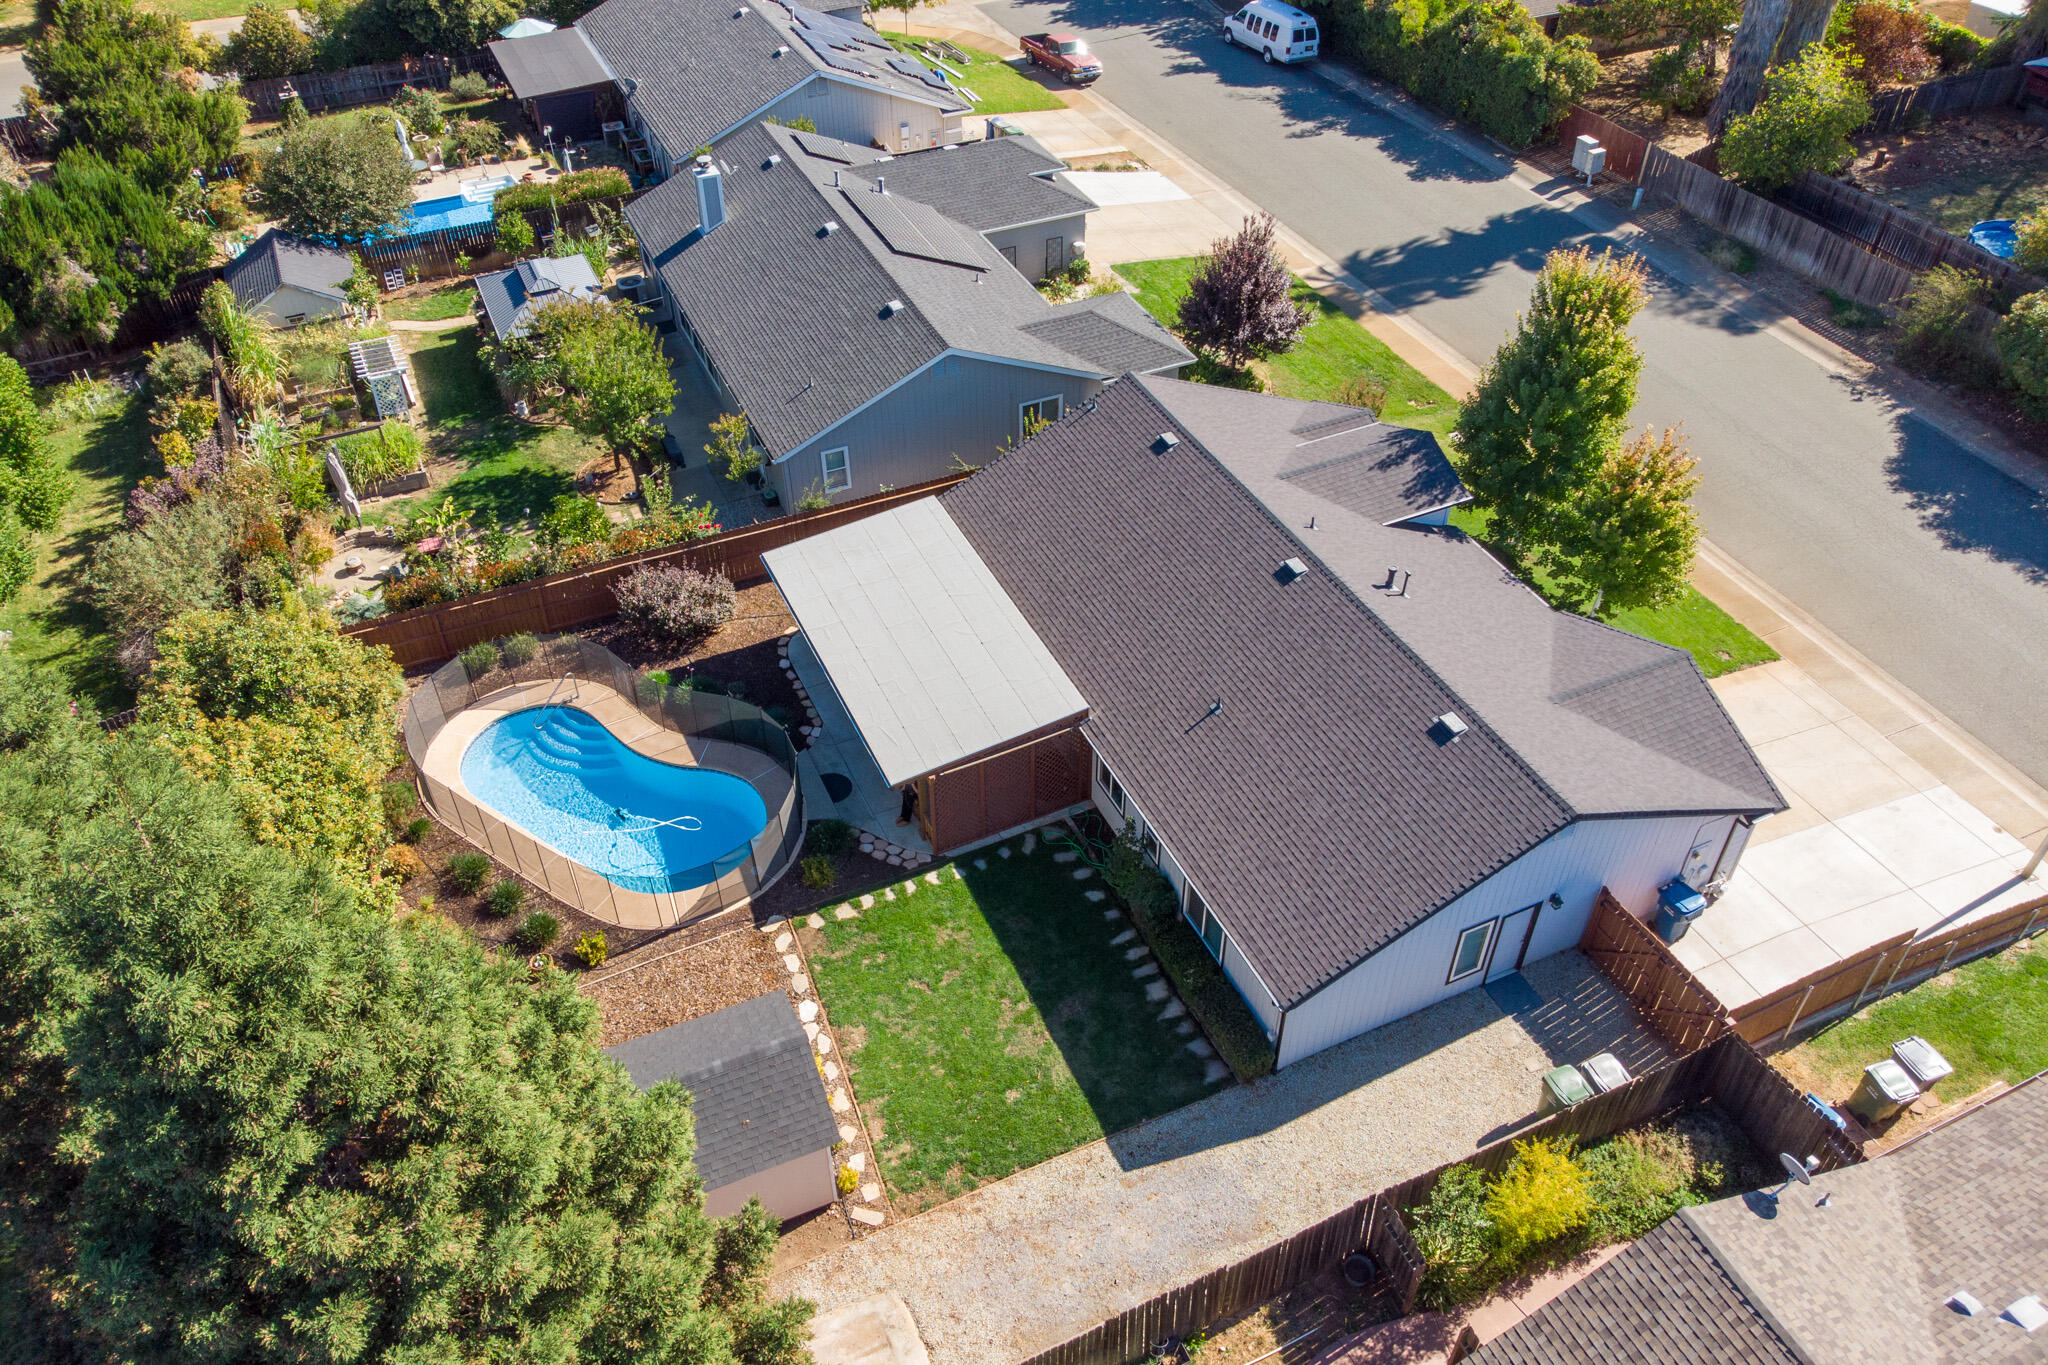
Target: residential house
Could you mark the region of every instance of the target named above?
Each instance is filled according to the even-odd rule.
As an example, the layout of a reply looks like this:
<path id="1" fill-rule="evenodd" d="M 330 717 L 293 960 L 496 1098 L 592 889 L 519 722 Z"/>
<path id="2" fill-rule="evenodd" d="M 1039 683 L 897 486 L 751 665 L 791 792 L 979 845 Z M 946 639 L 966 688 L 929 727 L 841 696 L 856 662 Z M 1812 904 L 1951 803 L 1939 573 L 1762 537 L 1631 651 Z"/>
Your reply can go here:
<path id="1" fill-rule="evenodd" d="M 1705 888 L 1730 876 L 1754 821 L 1784 804 L 1688 654 L 1555 610 L 1446 520 L 1466 494 L 1431 434 L 1389 426 L 1361 410 L 1135 374 L 947 492 L 769 552 L 763 558 L 804 633 L 791 656 L 815 665 L 858 729 L 874 767 L 850 779 L 915 791 L 922 833 L 943 852 L 1088 804 L 1137 831 L 1191 924 L 1265 1026 L 1282 1066 L 1578 943 L 1602 887 L 1642 915 L 1674 878 Z"/>
<path id="2" fill-rule="evenodd" d="M 1582 1365 L 1625 1358 L 1646 1365 L 1686 1365 L 1709 1361 L 1781 1362 L 1785 1365 L 1857 1365 L 1885 1361 L 1984 1365 L 2048 1359 L 2048 1245 L 2038 1214 L 2048 1203 L 2048 1084 L 2036 1079 L 1865 1163 L 1813 1176 L 1811 1185 L 1791 1184 L 1774 1198 L 1765 1191 L 1685 1209 L 1467 1358 L 1474 1365 Z"/>
<path id="3" fill-rule="evenodd" d="M 312 320 L 345 315 L 349 306 L 345 288 L 354 268 L 350 256 L 340 249 L 271 229 L 260 237 L 223 269 L 223 276 L 243 309 L 273 327 L 290 328 Z"/>
<path id="4" fill-rule="evenodd" d="M 517 98 L 558 130 L 594 137 L 605 121 L 623 121 L 646 146 L 649 170 L 663 177 L 682 167 L 697 153 L 766 118 L 789 124 L 801 119 L 827 135 L 898 152 L 959 141 L 970 103 L 944 73 L 902 53 L 859 21 L 859 7 L 834 13 L 775 0 L 605 0 L 566 30 L 490 44 Z"/>
<path id="5" fill-rule="evenodd" d="M 563 257 L 530 259 L 504 270 L 476 276 L 475 283 L 487 319 L 496 338 L 501 342 L 523 334 L 539 310 L 562 301 L 596 299 L 603 288 L 587 259 L 580 254 Z"/>
<path id="6" fill-rule="evenodd" d="M 1073 233 L 1089 202 L 1044 176 L 1050 158 L 1009 138 L 879 160 L 844 142 L 759 123 L 723 142 L 716 156 L 627 205 L 649 277 L 659 282 L 661 317 L 691 343 L 729 411 L 744 412 L 767 459 L 766 480 L 786 508 L 810 497 L 842 502 L 985 462 L 1041 422 L 1056 420 L 1124 371 L 1174 374 L 1193 357 L 1124 293 L 1051 304 L 1011 262 L 996 242 L 1023 232 Z M 934 206 L 935 199 L 963 213 L 978 198 L 977 229 Z"/>
<path id="7" fill-rule="evenodd" d="M 690 1093 L 695 1123 L 694 1165 L 705 1187 L 705 1213 L 714 1218 L 730 1217 L 756 1196 L 781 1221 L 801 1217 L 837 1199 L 836 1168 L 831 1149 L 840 1137 L 808 1038 L 787 995 L 776 991 L 606 1049 L 643 1089 L 673 1079 Z"/>

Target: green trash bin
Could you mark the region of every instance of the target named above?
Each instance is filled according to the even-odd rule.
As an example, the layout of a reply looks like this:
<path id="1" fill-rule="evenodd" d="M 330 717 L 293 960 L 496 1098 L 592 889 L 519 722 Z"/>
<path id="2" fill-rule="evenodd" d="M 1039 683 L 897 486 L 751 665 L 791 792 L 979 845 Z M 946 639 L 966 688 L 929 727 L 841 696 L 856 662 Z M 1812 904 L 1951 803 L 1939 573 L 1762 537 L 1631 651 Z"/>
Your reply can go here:
<path id="1" fill-rule="evenodd" d="M 1543 1075 L 1543 1112 L 1548 1113 L 1570 1108 L 1592 1097 L 1594 1092 L 1577 1067 L 1567 1064 L 1555 1068 Z"/>

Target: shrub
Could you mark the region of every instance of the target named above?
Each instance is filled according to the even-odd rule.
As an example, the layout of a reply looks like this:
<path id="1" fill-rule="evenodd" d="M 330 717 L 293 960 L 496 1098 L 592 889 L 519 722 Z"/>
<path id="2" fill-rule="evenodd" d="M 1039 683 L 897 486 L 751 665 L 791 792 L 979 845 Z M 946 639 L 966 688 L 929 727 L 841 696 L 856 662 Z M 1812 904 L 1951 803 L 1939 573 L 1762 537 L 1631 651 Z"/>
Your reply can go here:
<path id="1" fill-rule="evenodd" d="M 400 837 L 407 843 L 416 845 L 423 841 L 432 830 L 433 822 L 429 817 L 421 816 L 408 821 Z"/>
<path id="2" fill-rule="evenodd" d="M 473 894 L 480 890 L 492 872 L 492 861 L 481 852 L 465 851 L 452 856 L 445 865 L 449 882 L 459 891 L 466 894 Z"/>
<path id="3" fill-rule="evenodd" d="M 483 907 L 486 912 L 494 917 L 503 918 L 515 913 L 524 903 L 526 892 L 523 884 L 511 878 L 504 878 L 493 884 L 485 895 Z"/>
<path id="4" fill-rule="evenodd" d="M 459 656 L 469 680 L 475 682 L 499 665 L 500 653 L 497 644 L 487 641 L 476 643 L 462 650 Z"/>
<path id="5" fill-rule="evenodd" d="M 852 852 L 858 843 L 858 833 L 854 826 L 843 820 L 826 819 L 811 822 L 807 830 L 805 847 L 808 853 L 828 857 L 841 856 Z"/>
<path id="6" fill-rule="evenodd" d="M 614 587 L 621 619 L 629 628 L 655 642 L 673 646 L 686 646 L 702 639 L 733 618 L 736 608 L 736 594 L 732 582 L 724 576 L 666 564 L 645 566 L 630 573 Z"/>
<path id="7" fill-rule="evenodd" d="M 529 632 L 521 632 L 504 638 L 498 642 L 503 663 L 507 667 L 519 667 L 533 661 L 540 654 L 540 643 L 536 636 Z"/>
<path id="8" fill-rule="evenodd" d="M 1502 1276 L 1494 1260 L 1495 1233 L 1487 1208 L 1486 1178 L 1471 1166 L 1458 1165 L 1442 1174 L 1424 1205 L 1406 1214 L 1414 1243 L 1427 1262 L 1417 1301 L 1426 1308 L 1444 1310 L 1476 1298 Z"/>
<path id="9" fill-rule="evenodd" d="M 1593 1205 L 1588 1228 L 1599 1241 L 1630 1240 L 1642 1236 L 1684 1206 L 1697 1201 L 1690 1192 L 1696 1166 L 1685 1141 L 1666 1128 L 1628 1132 L 1585 1153 L 1579 1160 Z"/>
<path id="10" fill-rule="evenodd" d="M 1572 1157 L 1569 1139 L 1544 1139 L 1515 1143 L 1515 1156 L 1487 1192 L 1486 1210 L 1503 1253 L 1513 1258 L 1586 1224 L 1593 1209 L 1587 1174 Z"/>
<path id="11" fill-rule="evenodd" d="M 602 964 L 608 956 L 608 943 L 603 931 L 591 931 L 578 935 L 572 949 L 573 955 L 587 968 L 594 968 Z"/>
<path id="12" fill-rule="evenodd" d="M 2048 291 L 2037 291 L 2018 300 L 2007 315 L 1996 324 L 1994 335 L 1998 355 L 2008 378 L 2019 391 L 2023 409 L 2037 420 L 2048 420 Z"/>
<path id="13" fill-rule="evenodd" d="M 490 96 L 492 88 L 488 79 L 479 72 L 465 72 L 454 76 L 451 80 L 448 88 L 451 101 L 466 103 L 482 100 Z"/>
<path id="14" fill-rule="evenodd" d="M 1847 135 L 1870 119 L 1869 93 L 1850 73 L 1842 58 L 1816 42 L 1805 49 L 1798 62 L 1777 67 L 1766 76 L 1764 96 L 1753 110 L 1730 121 L 1719 152 L 1722 166 L 1731 177 L 1753 188 L 1768 189 L 1789 183 L 1805 172 L 1828 173 L 1848 162 L 1854 154 Z"/>
<path id="15" fill-rule="evenodd" d="M 386 875 L 403 884 L 425 874 L 426 870 L 424 862 L 418 852 L 407 844 L 400 843 L 392 846 L 386 851 L 383 863 L 383 870 Z"/>
<path id="16" fill-rule="evenodd" d="M 1922 273 L 1906 296 L 1898 316 L 1895 353 L 1902 362 L 1929 375 L 1977 387 L 1994 387 L 2000 377 L 2000 364 L 1994 347 L 1992 317 L 1986 305 L 1991 293 L 1987 282 L 1975 273 L 1944 265 Z"/>
<path id="17" fill-rule="evenodd" d="M 813 855 L 802 858 L 799 869 L 799 877 L 805 887 L 815 890 L 821 890 L 831 886 L 836 878 L 836 868 L 833 858 L 820 855 Z"/>
<path id="18" fill-rule="evenodd" d="M 402 779 L 394 779 L 384 783 L 380 790 L 380 802 L 386 821 L 394 831 L 403 829 L 419 805 L 418 795 L 413 785 Z"/>
<path id="19" fill-rule="evenodd" d="M 544 911 L 538 911 L 528 915 L 518 929 L 516 937 L 520 946 L 527 952 L 540 952 L 552 946 L 560 936 L 560 921 L 553 915 Z"/>

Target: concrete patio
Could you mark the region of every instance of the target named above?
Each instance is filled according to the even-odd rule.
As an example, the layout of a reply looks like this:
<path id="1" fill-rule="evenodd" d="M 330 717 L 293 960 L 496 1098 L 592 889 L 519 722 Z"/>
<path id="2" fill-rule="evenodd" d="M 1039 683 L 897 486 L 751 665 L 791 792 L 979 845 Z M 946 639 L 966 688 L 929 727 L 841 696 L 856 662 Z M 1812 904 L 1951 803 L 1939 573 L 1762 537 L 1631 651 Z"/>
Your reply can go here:
<path id="1" fill-rule="evenodd" d="M 2048 894 L 2048 880 L 2018 878 L 2029 854 L 2025 844 L 1820 686 L 1798 665 L 1787 659 L 1717 679 L 1714 688 L 1784 794 L 1790 809 L 1760 823 L 1739 868 L 1723 894 L 1675 947 L 1677 956 L 1730 1007 L 1749 1002 L 1900 932 L 1929 933 L 1948 930 Z"/>

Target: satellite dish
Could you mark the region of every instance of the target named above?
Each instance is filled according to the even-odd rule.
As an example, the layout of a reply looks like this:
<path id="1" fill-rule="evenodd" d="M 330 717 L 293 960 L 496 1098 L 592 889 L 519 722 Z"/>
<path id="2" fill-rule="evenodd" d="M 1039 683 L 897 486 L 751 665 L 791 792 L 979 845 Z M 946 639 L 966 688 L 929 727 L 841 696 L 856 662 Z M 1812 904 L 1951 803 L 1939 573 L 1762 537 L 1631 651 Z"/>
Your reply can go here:
<path id="1" fill-rule="evenodd" d="M 1788 1153 L 1780 1152 L 1779 1159 L 1790 1180 L 1795 1180 L 1802 1184 L 1811 1184 L 1811 1168 L 1806 1162 Z"/>

